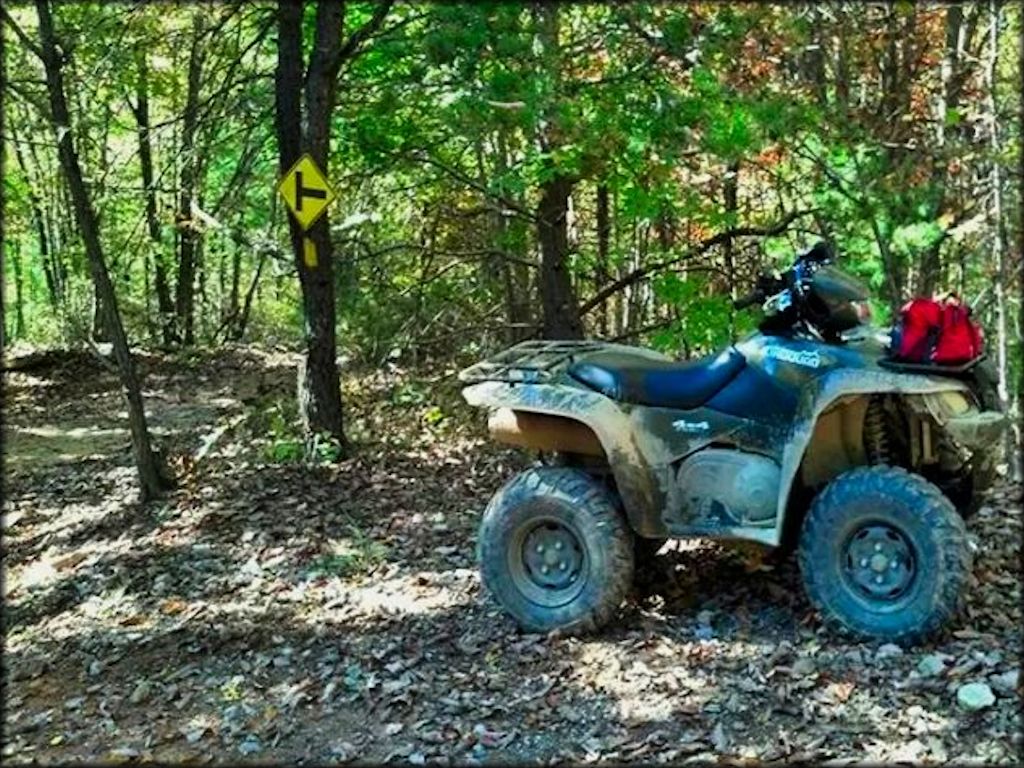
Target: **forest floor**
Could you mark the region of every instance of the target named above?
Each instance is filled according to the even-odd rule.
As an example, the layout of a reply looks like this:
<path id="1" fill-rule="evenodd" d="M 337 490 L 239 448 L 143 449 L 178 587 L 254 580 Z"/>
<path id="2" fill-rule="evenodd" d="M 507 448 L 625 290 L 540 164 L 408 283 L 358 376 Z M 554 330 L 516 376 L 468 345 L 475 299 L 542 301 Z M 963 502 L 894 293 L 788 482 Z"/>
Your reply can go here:
<path id="1" fill-rule="evenodd" d="M 803 596 L 794 562 L 768 567 L 750 555 L 708 544 L 671 549 L 660 558 L 662 579 L 633 595 L 607 630 L 585 639 L 523 635 L 481 589 L 474 561 L 476 526 L 488 497 L 529 458 L 486 443 L 482 417 L 461 405 L 452 369 L 344 374 L 352 458 L 311 466 L 291 459 L 296 357 L 286 353 L 238 347 L 185 357 L 139 353 L 151 426 L 181 481 L 163 501 L 142 505 L 137 498 L 116 376 L 90 354 L 52 353 L 6 375 L 4 394 L 4 758 L 19 761 L 255 761 L 452 763 L 808 760 L 813 761 L 1016 762 L 1021 752 L 1018 669 L 1021 647 L 1021 487 L 1000 484 L 968 525 L 977 550 L 967 613 L 950 631 L 919 649 L 851 642 L 822 628 Z M 974 713 L 957 706 L 957 689 L 966 682 L 986 682 L 997 695 L 993 704 Z"/>

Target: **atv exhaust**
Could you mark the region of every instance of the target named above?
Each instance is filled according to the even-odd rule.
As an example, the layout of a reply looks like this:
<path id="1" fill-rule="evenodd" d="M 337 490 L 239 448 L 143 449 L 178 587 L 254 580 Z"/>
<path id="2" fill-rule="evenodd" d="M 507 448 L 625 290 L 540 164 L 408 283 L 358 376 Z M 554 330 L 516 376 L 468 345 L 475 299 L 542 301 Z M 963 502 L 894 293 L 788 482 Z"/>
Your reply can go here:
<path id="1" fill-rule="evenodd" d="M 568 418 L 515 410 L 502 406 L 492 411 L 487 423 L 491 437 L 496 441 L 541 451 L 555 451 L 601 457 L 605 455 L 602 445 L 592 430 L 580 422 Z"/>

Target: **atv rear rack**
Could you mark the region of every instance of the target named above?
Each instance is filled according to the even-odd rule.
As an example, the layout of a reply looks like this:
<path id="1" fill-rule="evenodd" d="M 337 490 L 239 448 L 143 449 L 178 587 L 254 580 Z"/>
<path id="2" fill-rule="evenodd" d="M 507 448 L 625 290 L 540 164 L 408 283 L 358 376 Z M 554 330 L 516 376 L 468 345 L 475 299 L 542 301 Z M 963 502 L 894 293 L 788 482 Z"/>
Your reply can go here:
<path id="1" fill-rule="evenodd" d="M 579 356 L 607 347 L 607 342 L 592 341 L 544 340 L 529 340 L 518 344 L 469 367 L 461 371 L 458 376 L 460 381 L 468 383 L 491 381 L 514 383 L 536 383 L 550 380 L 563 365 L 568 366 Z"/>
<path id="2" fill-rule="evenodd" d="M 901 372 L 937 375 L 943 375 L 953 377 L 961 377 L 966 374 L 986 358 L 986 354 L 982 354 L 977 357 L 965 363 L 957 365 L 950 365 L 934 363 L 913 363 L 887 358 L 880 359 L 878 363 L 881 367 Z"/>

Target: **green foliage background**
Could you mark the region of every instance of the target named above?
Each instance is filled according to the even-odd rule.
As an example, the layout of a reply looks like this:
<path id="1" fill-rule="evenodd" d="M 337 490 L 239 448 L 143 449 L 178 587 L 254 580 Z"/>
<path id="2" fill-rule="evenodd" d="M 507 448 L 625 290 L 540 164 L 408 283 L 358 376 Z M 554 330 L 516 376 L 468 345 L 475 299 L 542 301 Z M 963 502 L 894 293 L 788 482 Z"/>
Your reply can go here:
<path id="1" fill-rule="evenodd" d="M 754 317 L 729 310 L 728 295 L 746 292 L 760 269 L 786 266 L 795 251 L 824 236 L 835 243 L 845 267 L 865 278 L 876 292 L 876 320 L 888 322 L 895 306 L 915 293 L 954 289 L 969 299 L 982 298 L 978 314 L 995 340 L 993 238 L 1003 237 L 1009 379 L 1016 386 L 1020 371 L 1020 14 L 1015 4 L 1002 8 L 994 84 L 988 80 L 990 7 L 959 5 L 965 49 L 950 49 L 951 6 L 644 4 L 560 6 L 557 46 L 543 45 L 543 13 L 524 4 L 401 4 L 340 73 L 329 172 L 341 195 L 333 214 L 341 355 L 366 362 L 474 355 L 530 333 L 539 321 L 536 233 L 530 217 L 541 185 L 555 173 L 573 178 L 569 269 L 581 304 L 609 282 L 647 265 L 666 264 L 585 314 L 587 334 L 645 343 L 683 356 L 704 353 L 753 328 Z M 130 336 L 138 344 L 159 343 L 152 270 L 157 257 L 176 275 L 181 116 L 186 96 L 189 52 L 197 45 L 201 58 L 198 205 L 206 216 L 184 218 L 202 234 L 197 292 L 199 344 L 222 344 L 249 286 L 255 287 L 243 341 L 296 346 L 301 340 L 302 314 L 283 210 L 272 194 L 278 172 L 273 120 L 274 4 L 229 6 L 69 3 L 57 5 L 58 36 L 73 54 L 69 78 L 77 141 Z M 47 114 L 39 62 L 5 24 L 4 175 L 4 327 L 8 342 L 77 343 L 92 331 L 92 289 L 56 162 L 55 131 Z M 138 86 L 140 54 L 146 60 L 161 240 L 155 244 L 147 235 L 133 102 Z M 730 248 L 699 249 L 701 241 L 732 227 L 768 227 L 791 211 L 808 211 L 779 237 L 737 237 Z M 51 260 L 67 272 L 59 297 L 50 295 L 34 205 L 41 213 Z M 608 254 L 599 254 L 595 202 L 599 187 L 610 195 Z M 10 16 L 32 39 L 37 25 L 32 7 L 12 4 Z M 346 30 L 357 29 L 374 12 L 372 3 L 346 5 Z M 1001 172 L 1002 213 L 993 217 L 993 170 Z M 724 200 L 731 169 L 736 169 L 736 205 Z M 515 328 L 508 307 L 515 300 L 527 308 Z M 552 147 L 537 139 L 554 124 L 558 136 Z M 305 15 L 311 47 L 314 8 Z M 950 103 L 950 70 L 958 89 Z"/>

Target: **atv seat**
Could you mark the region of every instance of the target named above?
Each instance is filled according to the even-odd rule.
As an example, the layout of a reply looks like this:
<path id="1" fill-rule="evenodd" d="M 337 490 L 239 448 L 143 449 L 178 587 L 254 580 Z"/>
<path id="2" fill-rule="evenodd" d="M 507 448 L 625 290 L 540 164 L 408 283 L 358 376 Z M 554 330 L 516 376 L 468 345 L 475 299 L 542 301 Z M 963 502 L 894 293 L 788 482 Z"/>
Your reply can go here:
<path id="1" fill-rule="evenodd" d="M 682 409 L 697 408 L 709 400 L 730 382 L 745 365 L 745 358 L 731 346 L 719 354 L 688 362 L 662 361 L 626 352 L 599 352 L 592 354 L 569 367 L 568 374 L 578 381 L 612 399 L 635 404 Z"/>

